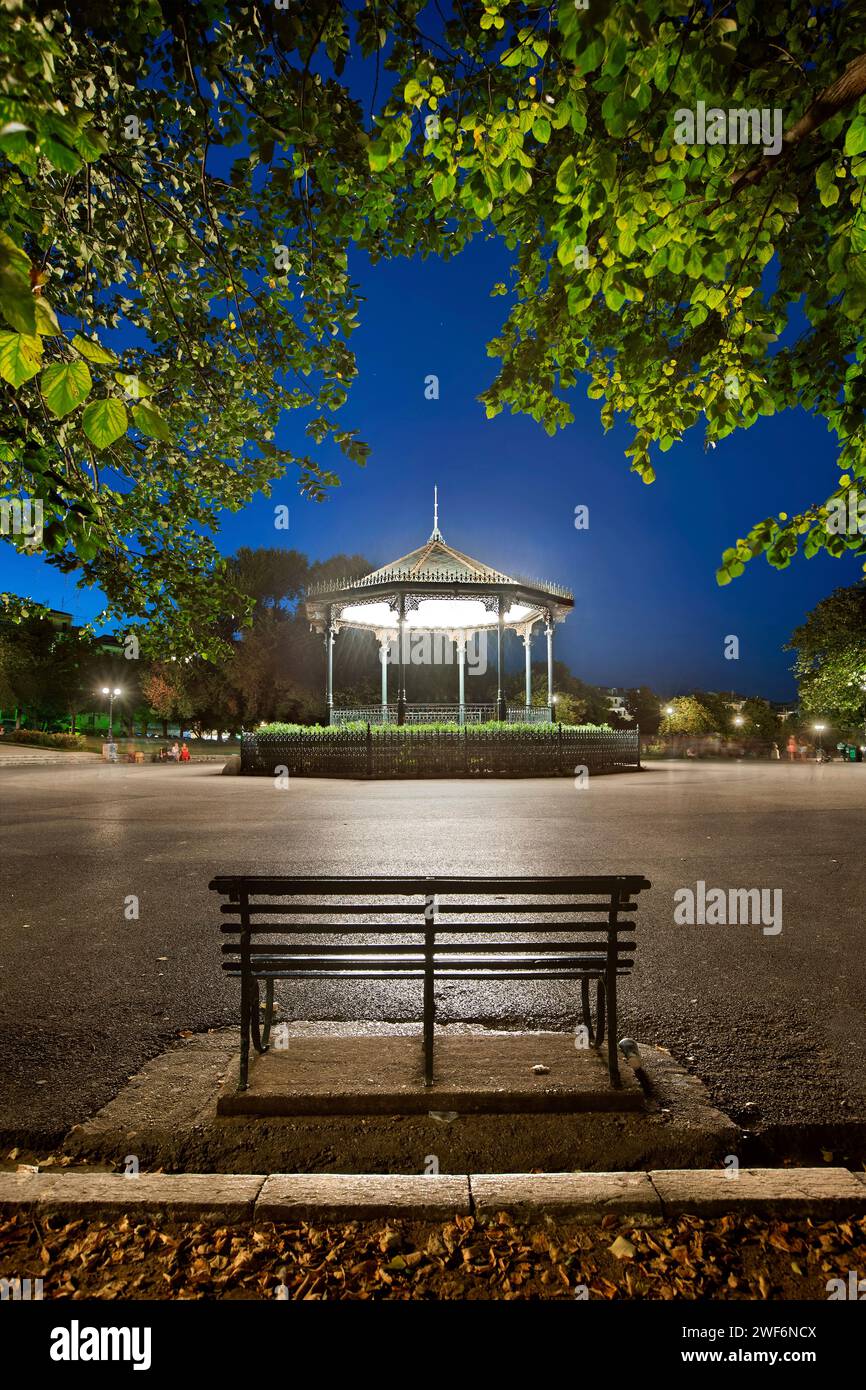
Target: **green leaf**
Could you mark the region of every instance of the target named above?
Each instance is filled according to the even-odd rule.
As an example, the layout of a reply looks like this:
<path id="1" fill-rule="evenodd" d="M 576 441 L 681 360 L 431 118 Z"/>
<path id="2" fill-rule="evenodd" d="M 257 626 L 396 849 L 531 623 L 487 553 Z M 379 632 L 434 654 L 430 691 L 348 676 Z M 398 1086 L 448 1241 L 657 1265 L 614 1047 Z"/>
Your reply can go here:
<path id="1" fill-rule="evenodd" d="M 115 380 L 124 390 L 129 397 L 137 400 L 141 400 L 149 396 L 153 388 L 149 386 L 136 374 L 118 372 L 114 374 Z"/>
<path id="2" fill-rule="evenodd" d="M 432 191 L 437 202 L 441 202 L 452 193 L 455 186 L 455 180 L 453 176 L 440 171 L 434 174 L 432 181 Z"/>
<path id="3" fill-rule="evenodd" d="M 110 351 L 104 348 L 98 343 L 84 337 L 80 334 L 76 334 L 72 340 L 72 345 L 79 353 L 90 361 L 100 364 L 114 364 L 117 359 Z"/>
<path id="4" fill-rule="evenodd" d="M 12 267 L 23 273 L 29 273 L 30 264 L 29 257 L 5 232 L 0 231 L 0 269 L 7 267 Z"/>
<path id="5" fill-rule="evenodd" d="M 627 55 L 627 44 L 625 38 L 619 35 L 614 40 L 607 55 L 604 65 L 604 74 L 611 76 L 617 76 L 624 67 Z"/>
<path id="6" fill-rule="evenodd" d="M 573 193 L 576 183 L 576 173 L 574 157 L 570 155 L 560 164 L 556 177 L 556 186 L 558 192 L 565 194 Z"/>
<path id="7" fill-rule="evenodd" d="M 381 172 L 386 169 L 391 161 L 390 142 L 384 139 L 378 139 L 369 145 L 368 155 L 371 172 Z"/>
<path id="8" fill-rule="evenodd" d="M 605 40 L 599 36 L 592 40 L 582 52 L 576 58 L 575 65 L 578 72 L 583 76 L 591 71 L 601 63 L 605 53 Z"/>
<path id="9" fill-rule="evenodd" d="M 81 167 L 82 161 L 78 154 L 59 140 L 48 137 L 41 141 L 39 147 L 39 153 L 59 170 L 68 173 L 76 173 Z"/>
<path id="10" fill-rule="evenodd" d="M 545 144 L 549 141 L 551 130 L 550 122 L 545 117 L 537 117 L 534 122 L 532 128 L 533 137 L 541 143 Z"/>
<path id="11" fill-rule="evenodd" d="M 62 336 L 62 332 L 54 311 L 48 301 L 41 297 L 35 297 L 36 330 L 42 337 Z"/>
<path id="12" fill-rule="evenodd" d="M 50 410 L 58 417 L 63 417 L 76 408 L 88 395 L 92 387 L 92 379 L 86 363 L 79 361 L 52 365 L 43 371 L 40 382 L 41 391 Z"/>
<path id="13" fill-rule="evenodd" d="M 39 337 L 4 331 L 0 331 L 0 376 L 14 388 L 36 375 L 41 365 L 42 344 Z"/>
<path id="14" fill-rule="evenodd" d="M 857 116 L 848 128 L 846 135 L 844 149 L 845 154 L 853 156 L 858 155 L 866 151 L 866 115 L 862 114 Z"/>
<path id="15" fill-rule="evenodd" d="M 29 275 L 11 264 L 0 268 L 0 312 L 13 329 L 27 335 L 33 335 L 36 330 L 36 320 L 35 301 L 30 284 Z"/>
<path id="16" fill-rule="evenodd" d="M 98 450 L 108 447 L 124 434 L 127 428 L 127 411 L 123 403 L 115 398 L 107 398 L 89 403 L 83 411 L 82 422 L 84 432 Z"/>
<path id="17" fill-rule="evenodd" d="M 150 401 L 143 401 L 133 407 L 133 420 L 137 428 L 144 434 L 168 443 L 172 442 L 172 436 L 168 424 Z"/>

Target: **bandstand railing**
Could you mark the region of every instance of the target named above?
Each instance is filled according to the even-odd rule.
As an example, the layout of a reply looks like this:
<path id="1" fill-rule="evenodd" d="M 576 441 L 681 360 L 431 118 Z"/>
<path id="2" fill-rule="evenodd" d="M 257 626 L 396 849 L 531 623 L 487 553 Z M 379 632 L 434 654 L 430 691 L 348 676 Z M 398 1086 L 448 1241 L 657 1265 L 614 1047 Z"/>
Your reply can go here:
<path id="1" fill-rule="evenodd" d="M 636 771 L 641 767 L 639 730 L 551 725 L 531 727 L 487 728 L 469 724 L 453 728 L 394 727 L 369 724 L 361 726 L 243 734 L 241 745 L 241 771 L 245 774 L 365 778 L 417 777 L 526 776 L 582 776 L 603 772 Z"/>
<path id="2" fill-rule="evenodd" d="M 405 705 L 404 724 L 423 724 L 454 723 L 459 725 L 487 723 L 496 720 L 496 706 L 493 702 L 485 704 L 411 704 Z M 355 723 L 382 725 L 398 724 L 398 705 L 394 703 L 387 706 L 379 705 L 331 709 L 330 723 L 336 727 Z M 551 722 L 548 708 L 544 706 L 507 706 L 507 723 L 547 724 Z"/>

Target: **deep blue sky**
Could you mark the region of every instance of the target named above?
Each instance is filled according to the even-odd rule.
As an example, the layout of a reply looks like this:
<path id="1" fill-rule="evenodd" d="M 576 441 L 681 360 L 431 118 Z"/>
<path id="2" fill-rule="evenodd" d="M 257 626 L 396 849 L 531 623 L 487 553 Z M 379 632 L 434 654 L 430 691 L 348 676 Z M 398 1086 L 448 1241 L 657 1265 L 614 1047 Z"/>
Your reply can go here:
<path id="1" fill-rule="evenodd" d="M 732 585 L 720 590 L 713 577 L 721 552 L 757 520 L 780 509 L 791 512 L 828 494 L 837 477 L 834 441 L 822 425 L 799 412 L 762 420 L 705 454 L 699 427 L 657 462 L 657 481 L 648 487 L 629 471 L 623 452 L 630 435 L 625 426 L 603 435 L 596 404 L 579 388 L 573 393 L 576 423 L 552 439 L 529 418 L 504 416 L 488 422 L 476 398 L 496 370 L 484 347 L 501 324 L 508 300 L 488 297 L 491 284 L 505 276 L 510 255 L 495 242 L 478 242 L 449 264 L 437 260 L 353 265 L 367 298 L 355 340 L 361 373 L 340 416 L 373 446 L 366 470 L 346 463 L 336 449 L 322 448 L 316 456 L 342 474 L 344 484 L 322 505 L 300 499 L 292 477 L 236 515 L 226 514 L 220 549 L 286 544 L 321 559 L 340 551 L 365 553 L 375 565 L 397 557 L 426 539 L 431 529 L 433 483 L 439 484 L 441 525 L 446 540 L 492 566 L 555 579 L 575 590 L 575 612 L 557 632 L 557 653 L 584 679 L 606 685 L 650 684 L 663 695 L 696 686 L 789 699 L 794 693 L 790 655 L 780 648 L 811 606 L 837 586 L 854 582 L 861 572 L 855 558 L 800 560 L 778 573 L 759 558 Z M 98 612 L 102 599 L 34 558 L 24 558 L 0 545 L 0 586 L 68 610 L 81 622 Z M 284 438 L 305 453 L 311 446 L 299 417 L 288 416 Z M 273 507 L 283 500 L 292 508 L 289 532 L 273 530 Z M 722 647 L 728 633 L 740 637 L 740 661 L 725 661 Z M 425 401 L 424 378 L 432 372 L 440 378 L 440 399 Z M 590 530 L 574 530 L 575 505 L 590 506 Z"/>

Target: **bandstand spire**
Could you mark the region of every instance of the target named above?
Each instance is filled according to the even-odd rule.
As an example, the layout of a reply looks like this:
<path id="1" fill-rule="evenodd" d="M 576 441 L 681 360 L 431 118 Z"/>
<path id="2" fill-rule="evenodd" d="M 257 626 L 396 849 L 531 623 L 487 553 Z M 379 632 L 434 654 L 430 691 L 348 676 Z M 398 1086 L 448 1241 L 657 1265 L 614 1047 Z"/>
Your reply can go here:
<path id="1" fill-rule="evenodd" d="M 433 530 L 429 539 L 430 542 L 443 540 L 442 534 L 439 528 L 438 517 L 438 486 L 434 484 L 434 521 Z"/>

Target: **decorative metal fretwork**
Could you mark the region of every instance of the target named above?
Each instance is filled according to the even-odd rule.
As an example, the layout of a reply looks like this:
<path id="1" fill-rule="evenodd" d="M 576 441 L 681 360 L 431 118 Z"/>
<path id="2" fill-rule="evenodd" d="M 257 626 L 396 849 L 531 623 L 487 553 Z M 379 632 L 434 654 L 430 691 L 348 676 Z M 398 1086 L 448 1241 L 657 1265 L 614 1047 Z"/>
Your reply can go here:
<path id="1" fill-rule="evenodd" d="M 469 572 L 460 570 L 435 569 L 414 571 L 410 574 L 399 570 L 389 570 L 377 571 L 374 575 L 336 580 L 325 580 L 310 586 L 307 592 L 308 599 L 323 596 L 336 592 L 391 585 L 410 585 L 414 582 L 431 583 L 441 586 L 451 583 L 460 585 L 461 589 L 481 587 L 522 586 L 573 602 L 573 591 L 550 581 L 518 575 L 507 575 L 494 571 Z"/>

